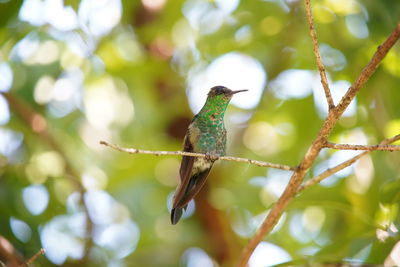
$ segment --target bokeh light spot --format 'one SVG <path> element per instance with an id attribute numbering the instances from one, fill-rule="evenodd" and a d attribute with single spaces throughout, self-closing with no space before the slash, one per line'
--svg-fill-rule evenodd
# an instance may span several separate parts
<path id="1" fill-rule="evenodd" d="M 279 19 L 273 16 L 266 16 L 260 23 L 260 31 L 264 34 L 268 36 L 276 35 L 277 34 L 281 31 L 283 26 Z"/>
<path id="2" fill-rule="evenodd" d="M 362 152 L 357 151 L 345 150 L 341 150 L 343 151 L 338 151 L 334 152 L 328 161 L 329 163 L 329 168 L 331 168 L 361 153 Z M 349 166 L 334 174 L 333 176 L 341 177 L 342 178 L 347 176 L 351 174 L 353 171 L 354 166 Z"/>
<path id="3" fill-rule="evenodd" d="M 271 266 L 286 262 L 291 260 L 291 256 L 285 250 L 278 246 L 268 242 L 262 241 L 261 244 L 260 242 L 251 256 L 249 262 L 249 267 L 260 267 Z"/>
<path id="4" fill-rule="evenodd" d="M 100 37 L 110 32 L 119 22 L 121 18 L 122 12 L 122 5 L 120 0 L 104 0 L 100 1 L 96 0 L 82 0 L 80 3 L 78 13 L 79 22 L 83 25 L 86 25 L 83 28 L 87 33 L 95 36 Z"/>
<path id="5" fill-rule="evenodd" d="M 45 75 L 40 78 L 36 84 L 36 85 L 34 89 L 34 98 L 36 102 L 40 104 L 44 104 L 48 103 L 51 99 L 51 93 L 55 82 L 53 78 L 49 76 Z"/>
<path id="6" fill-rule="evenodd" d="M 291 175 L 291 173 L 289 172 L 277 169 L 269 169 L 266 178 L 266 184 L 264 185 L 264 189 L 271 193 L 271 194 L 275 196 L 276 199 L 282 194 L 290 179 Z"/>
<path id="7" fill-rule="evenodd" d="M 54 100 L 59 101 L 64 101 L 71 97 L 72 94 L 75 90 L 73 82 L 70 79 L 66 78 L 60 78 L 55 82 L 53 92 L 53 96 Z"/>
<path id="8" fill-rule="evenodd" d="M 230 218 L 231 226 L 233 230 L 238 236 L 242 237 L 247 238 L 251 237 L 254 233 L 254 230 L 255 226 L 253 225 L 252 214 L 247 210 L 240 209 L 234 206 L 230 211 Z"/>
<path id="9" fill-rule="evenodd" d="M 227 15 L 235 11 L 238 6 L 240 2 L 240 0 L 213 0 L 219 9 L 223 13 L 226 15 Z"/>
<path id="10" fill-rule="evenodd" d="M 182 12 L 189 22 L 191 27 L 202 34 L 209 34 L 213 33 L 219 29 L 223 23 L 224 17 L 223 13 L 211 3 L 207 1 L 189 0 L 185 2 L 182 8 Z"/>
<path id="11" fill-rule="evenodd" d="M 385 266 L 400 266 L 400 241 L 398 241 L 393 247 L 390 253 L 385 260 L 384 265 Z"/>
<path id="12" fill-rule="evenodd" d="M 392 137 L 400 133 L 400 119 L 393 119 L 395 120 L 391 120 L 386 124 L 384 129 L 385 137 L 388 138 Z M 400 144 L 400 141 L 397 141 L 392 144 Z"/>
<path id="13" fill-rule="evenodd" d="M 41 0 L 24 0 L 24 1 L 19 12 L 19 17 L 21 21 L 26 21 L 30 23 L 35 26 L 40 26 L 44 24 L 45 22 L 45 17 L 43 16 L 43 12 L 44 2 Z"/>
<path id="14" fill-rule="evenodd" d="M 120 259 L 125 257 L 134 251 L 136 247 L 139 240 L 140 232 L 138 227 L 133 221 L 129 220 L 125 220 L 120 223 L 114 223 L 107 226 L 95 234 L 94 239 L 96 243 L 112 253 L 112 257 L 115 258 Z"/>
<path id="15" fill-rule="evenodd" d="M 251 42 L 253 36 L 251 28 L 249 25 L 245 25 L 236 31 L 235 35 L 235 39 L 239 44 L 244 45 L 245 45 Z"/>
<path id="16" fill-rule="evenodd" d="M 346 16 L 346 25 L 350 33 L 355 37 L 361 39 L 367 38 L 369 36 L 369 32 L 367 24 L 365 17 L 361 14 L 353 14 L 355 15 L 350 15 Z"/>
<path id="17" fill-rule="evenodd" d="M 361 4 L 356 0 L 325 0 L 326 5 L 339 15 L 345 15 L 352 14 L 360 12 L 361 8 Z"/>
<path id="18" fill-rule="evenodd" d="M 374 174 L 374 169 L 372 160 L 370 155 L 365 155 L 365 156 L 358 160 L 358 161 L 355 165 L 354 170 L 354 174 L 356 174 L 351 176 L 345 181 L 347 182 L 347 186 L 354 192 L 358 194 L 365 194 L 368 190 L 373 180 Z"/>
<path id="19" fill-rule="evenodd" d="M 313 9 L 313 11 L 315 20 L 319 23 L 323 23 L 325 24 L 330 23 L 334 21 L 336 17 L 332 10 L 325 6 L 318 4 L 317 3 Z"/>
<path id="20" fill-rule="evenodd" d="M 35 160 L 31 160 L 27 165 L 25 169 L 25 173 L 29 182 L 36 184 L 40 184 L 45 182 L 46 181 L 48 177 L 43 173 L 41 171 L 38 167 L 38 165 Z M 34 159 L 34 158 L 35 157 L 31 158 Z"/>
<path id="21" fill-rule="evenodd" d="M 110 129 L 104 128 L 105 129 L 100 129 L 96 128 L 86 121 L 84 121 L 81 125 L 79 130 L 80 136 L 86 145 L 91 149 L 97 151 L 105 151 L 105 149 L 103 146 L 99 146 L 99 141 L 97 140 L 111 140 L 112 138 L 111 132 Z"/>
<path id="22" fill-rule="evenodd" d="M 0 63 L 0 92 L 4 92 L 9 91 L 10 87 L 11 88 L 13 81 L 13 74 L 12 70 L 8 64 L 6 63 Z M 2 114 L 1 110 L 0 113 L 1 114 Z"/>
<path id="23" fill-rule="evenodd" d="M 132 32 L 127 32 L 129 33 L 122 33 L 117 37 L 116 42 L 114 45 L 116 45 L 119 53 L 122 58 L 127 61 L 138 62 L 142 62 L 145 58 L 145 54 L 141 45 L 138 41 L 135 36 Z"/>
<path id="24" fill-rule="evenodd" d="M 302 243 L 307 243 L 311 241 L 315 236 L 314 233 L 310 233 L 304 226 L 303 221 L 303 216 L 302 212 L 301 212 L 295 211 L 297 212 L 292 213 L 289 224 L 289 231 L 292 237 L 293 237 L 298 241 Z"/>
<path id="25" fill-rule="evenodd" d="M 32 32 L 28 34 L 25 37 L 15 45 L 11 53 L 11 58 L 14 60 L 21 60 L 25 62 L 36 52 L 39 46 L 39 38 L 37 33 L 36 32 Z M 33 0 L 32 2 L 33 2 L 37 0 Z M 24 2 L 28 2 L 30 1 L 26 1 Z"/>
<path id="26" fill-rule="evenodd" d="M 317 206 L 310 206 L 305 209 L 302 215 L 302 222 L 303 226 L 308 232 L 315 233 L 319 233 L 324 223 L 326 218 L 325 213 L 323 209 Z"/>
<path id="27" fill-rule="evenodd" d="M 84 253 L 84 246 L 83 242 L 86 220 L 85 214 L 83 212 L 69 215 L 60 215 L 55 217 L 40 229 L 40 236 L 43 248 L 46 250 L 45 256 L 52 262 L 59 265 L 63 264 L 69 256 L 71 259 L 81 259 Z"/>
<path id="28" fill-rule="evenodd" d="M 37 165 L 40 172 L 48 176 L 55 177 L 59 177 L 63 175 L 65 170 L 65 162 L 63 158 L 58 152 L 54 151 L 49 151 L 40 154 L 36 156 L 34 160 L 35 160 Z"/>
<path id="29" fill-rule="evenodd" d="M 243 142 L 247 148 L 248 148 L 258 155 L 265 156 L 272 155 L 278 152 L 280 148 L 279 135 L 276 131 L 274 127 L 270 124 L 266 122 L 256 122 L 258 123 L 253 123 L 249 125 L 245 132 L 243 136 Z"/>
<path id="30" fill-rule="evenodd" d="M 25 61 L 28 64 L 44 64 L 42 65 L 50 64 L 54 62 L 58 59 L 59 55 L 59 48 L 56 42 L 51 40 L 47 40 L 41 43 L 40 43 L 38 48 L 32 55 L 32 56 Z"/>
<path id="31" fill-rule="evenodd" d="M 208 92 L 213 86 L 222 85 L 234 90 L 249 89 L 247 92 L 241 93 L 240 97 L 233 97 L 231 103 L 241 108 L 248 109 L 254 108 L 259 102 L 267 79 L 266 74 L 260 62 L 249 56 L 238 52 L 231 52 L 217 58 L 210 64 L 206 70 L 198 72 L 189 78 L 188 82 L 190 88 L 188 93 L 189 99 L 189 103 L 194 113 L 197 113 L 204 103 Z"/>
<path id="32" fill-rule="evenodd" d="M 31 185 L 31 186 L 24 188 L 22 192 L 22 196 L 24 201 L 25 206 L 29 211 L 30 213 L 34 215 L 38 215 L 40 214 L 47 208 L 49 200 L 49 194 L 46 188 L 42 185 Z"/>
<path id="33" fill-rule="evenodd" d="M 69 31 L 75 29 L 78 25 L 77 16 L 74 9 L 70 6 L 63 7 L 63 0 L 49 0 L 45 2 L 44 11 L 44 15 L 48 23 L 58 30 L 63 31 Z"/>
<path id="34" fill-rule="evenodd" d="M 308 96 L 312 91 L 312 84 L 315 78 L 315 72 L 308 70 L 289 69 L 280 73 L 277 78 L 272 81 L 269 85 L 276 97 L 281 99 L 286 100 L 293 98 L 304 98 Z"/>
<path id="35" fill-rule="evenodd" d="M 82 181 L 83 185 L 86 189 L 87 190 L 101 190 L 105 188 L 107 184 L 108 180 L 107 176 L 102 169 L 92 166 L 94 167 L 90 167 L 86 170 L 84 172 L 82 175 Z"/>
<path id="36" fill-rule="evenodd" d="M 112 79 L 108 77 L 103 77 L 86 86 L 86 94 L 84 98 L 85 112 L 87 118 L 90 123 L 97 128 L 108 128 L 109 124 L 116 123 L 124 127 L 133 119 L 134 113 L 134 107 L 130 97 L 128 94 L 126 86 L 124 82 Z"/>
<path id="37" fill-rule="evenodd" d="M 187 267 L 213 267 L 214 265 L 212 259 L 211 259 L 206 252 L 199 248 L 189 248 L 184 252 L 183 257 L 183 261 Z"/>
<path id="38" fill-rule="evenodd" d="M 116 218 L 119 212 L 118 208 L 118 204 L 107 192 L 99 190 L 91 190 L 86 192 L 84 198 L 85 202 L 87 206 L 90 217 L 93 222 L 100 225 L 105 224 L 109 224 L 113 222 Z"/>
<path id="39" fill-rule="evenodd" d="M 152 12 L 157 12 L 163 8 L 166 2 L 166 0 L 143 0 L 141 1 L 143 5 L 146 9 L 147 9 Z"/>
<path id="40" fill-rule="evenodd" d="M 29 241 L 31 239 L 32 231 L 28 224 L 21 220 L 11 217 L 10 220 L 10 227 L 13 233 L 17 239 L 25 243 Z"/>
<path id="41" fill-rule="evenodd" d="M 393 75 L 397 76 L 398 78 L 400 75 L 400 57 L 399 53 L 395 52 L 394 50 L 390 50 L 386 56 L 382 63 L 386 70 Z"/>
<path id="42" fill-rule="evenodd" d="M 14 152 L 21 146 L 23 140 L 23 136 L 21 133 L 17 132 L 7 129 L 0 128 L 0 153 L 5 156 L 7 157 L 11 157 Z"/>
<path id="43" fill-rule="evenodd" d="M 78 38 L 73 35 L 66 40 L 67 42 L 68 47 L 65 48 L 62 53 L 60 57 L 60 64 L 63 69 L 67 69 L 79 67 L 83 64 L 84 60 L 83 59 L 80 55 L 84 53 L 77 43 L 78 41 L 73 41 L 77 39 Z M 74 50 L 78 50 L 79 52 L 74 51 Z M 74 48 L 70 48 L 71 45 Z"/>
<path id="44" fill-rule="evenodd" d="M 341 70 L 347 65 L 347 61 L 343 53 L 337 49 L 335 49 L 330 46 L 326 44 L 322 44 L 321 43 L 320 48 L 321 55 L 324 65 L 333 71 L 337 71 Z"/>
<path id="45" fill-rule="evenodd" d="M 10 115 L 8 103 L 6 99 L 5 99 L 3 95 L 0 95 L 0 125 L 4 125 L 8 123 L 10 118 Z"/>

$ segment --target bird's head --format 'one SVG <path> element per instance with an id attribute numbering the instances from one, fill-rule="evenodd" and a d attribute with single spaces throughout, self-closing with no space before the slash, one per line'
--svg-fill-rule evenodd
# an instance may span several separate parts
<path id="1" fill-rule="evenodd" d="M 208 94 L 208 96 L 205 104 L 202 109 L 202 111 L 207 111 L 206 114 L 210 113 L 223 115 L 228 105 L 234 94 L 241 92 L 247 91 L 249 90 L 238 90 L 234 91 L 227 88 L 223 86 L 216 86 L 212 87 Z M 200 114 L 202 113 L 201 111 Z"/>
<path id="2" fill-rule="evenodd" d="M 247 89 L 241 90 L 236 90 L 236 91 L 228 89 L 227 87 L 221 86 L 216 86 L 212 87 L 208 94 L 208 97 L 218 97 L 216 96 L 222 97 L 228 100 L 230 100 L 233 96 L 234 94 L 246 91 L 248 91 Z"/>

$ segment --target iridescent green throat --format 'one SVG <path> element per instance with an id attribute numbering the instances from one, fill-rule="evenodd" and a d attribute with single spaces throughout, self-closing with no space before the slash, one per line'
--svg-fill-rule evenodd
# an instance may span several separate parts
<path id="1" fill-rule="evenodd" d="M 211 96 L 213 97 L 208 97 L 205 104 L 201 110 L 198 114 L 198 119 L 211 124 L 209 126 L 217 124 L 214 122 L 219 121 L 223 123 L 223 120 L 224 114 L 226 110 L 230 100 L 231 99 L 225 96 L 226 95 L 220 94 L 222 95 Z"/>

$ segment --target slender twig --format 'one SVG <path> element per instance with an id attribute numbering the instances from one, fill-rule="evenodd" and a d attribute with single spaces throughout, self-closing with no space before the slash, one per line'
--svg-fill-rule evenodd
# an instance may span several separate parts
<path id="1" fill-rule="evenodd" d="M 105 141 L 100 141 L 100 144 L 107 146 L 119 151 L 124 152 L 131 154 L 149 154 L 158 156 L 165 155 L 183 156 L 200 157 L 207 157 L 208 155 L 200 153 L 187 152 L 183 151 L 160 151 L 146 150 L 131 148 L 126 148 L 111 144 Z M 231 161 L 242 162 L 256 165 L 262 167 L 266 167 L 280 169 L 289 171 L 293 171 L 297 168 L 291 166 L 278 164 L 250 159 L 227 156 L 222 156 L 214 158 L 220 160 Z"/>
<path id="2" fill-rule="evenodd" d="M 372 58 L 367 65 L 362 71 L 361 75 L 359 75 L 357 79 L 352 85 L 343 97 L 335 109 L 335 111 L 339 113 L 340 117 L 354 97 L 358 90 L 362 87 L 375 71 L 379 64 L 399 38 L 400 36 L 400 23 L 398 23 L 396 27 L 382 45 L 380 45 Z"/>
<path id="3" fill-rule="evenodd" d="M 324 147 L 333 149 L 342 150 L 368 150 L 372 151 L 376 150 L 383 151 L 400 151 L 400 146 L 398 145 L 361 145 L 343 144 L 339 144 L 328 142 L 324 145 Z"/>
<path id="4" fill-rule="evenodd" d="M 330 168 L 326 170 L 322 173 L 314 177 L 307 181 L 301 186 L 298 188 L 297 192 L 299 192 L 311 186 L 321 182 L 321 181 L 330 176 L 351 165 L 357 161 L 359 159 L 370 152 L 371 151 L 366 151 L 362 153 L 338 165 L 334 167 Z"/>
<path id="5" fill-rule="evenodd" d="M 334 167 L 330 168 L 326 170 L 320 174 L 312 178 L 307 181 L 301 186 L 298 188 L 297 193 L 298 193 L 307 188 L 318 183 L 319 183 L 326 178 L 353 164 L 355 162 L 362 157 L 370 153 L 375 150 L 368 150 L 358 155 Z M 400 134 L 391 138 L 383 140 L 379 145 L 381 146 L 400 140 Z"/>
<path id="6" fill-rule="evenodd" d="M 322 85 L 324 90 L 328 105 L 329 110 L 333 109 L 335 107 L 331 94 L 326 74 L 324 65 L 321 59 L 318 43 L 317 35 L 315 29 L 313 22 L 312 12 L 310 4 L 310 0 L 305 0 L 305 7 L 307 15 L 309 27 L 309 30 L 312 41 L 313 47 L 313 51 L 316 61 L 317 66 L 320 74 L 321 80 Z"/>
<path id="7" fill-rule="evenodd" d="M 32 264 L 38 257 L 45 254 L 45 250 L 46 249 L 42 248 L 27 261 L 22 265 L 20 266 L 28 266 Z"/>
<path id="8" fill-rule="evenodd" d="M 373 74 L 379 64 L 391 48 L 400 37 L 400 24 L 398 24 L 394 30 L 385 41 L 382 45 L 380 45 L 370 61 L 360 74 L 357 79 L 348 90 L 338 105 L 328 113 L 328 117 L 324 122 L 317 136 L 305 155 L 299 166 L 293 174 L 287 186 L 282 194 L 270 211 L 260 227 L 244 249 L 241 257 L 238 266 L 242 267 L 246 266 L 251 255 L 257 246 L 263 239 L 273 228 L 278 221 L 287 206 L 297 193 L 298 188 L 302 182 L 305 175 L 308 171 L 319 154 L 333 128 L 356 94 Z"/>

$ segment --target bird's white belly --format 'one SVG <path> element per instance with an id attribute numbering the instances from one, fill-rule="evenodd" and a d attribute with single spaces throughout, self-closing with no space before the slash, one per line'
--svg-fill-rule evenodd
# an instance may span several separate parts
<path id="1" fill-rule="evenodd" d="M 204 158 L 198 158 L 194 161 L 193 166 L 193 171 L 197 172 L 201 172 L 211 167 L 212 163 Z"/>

